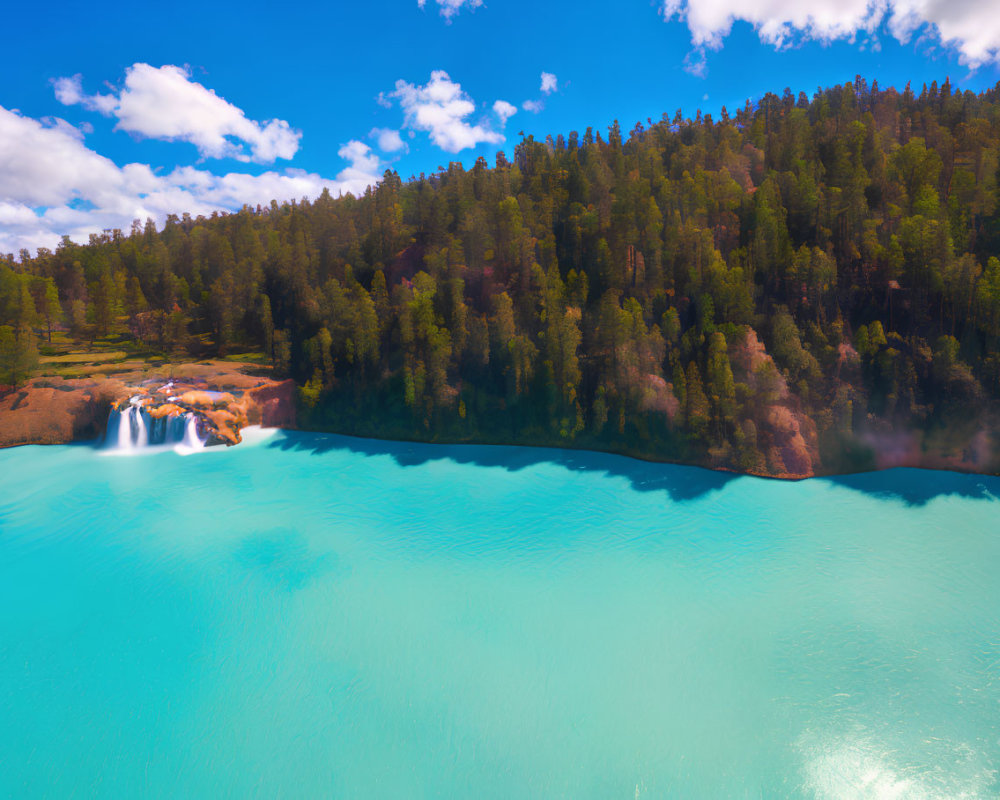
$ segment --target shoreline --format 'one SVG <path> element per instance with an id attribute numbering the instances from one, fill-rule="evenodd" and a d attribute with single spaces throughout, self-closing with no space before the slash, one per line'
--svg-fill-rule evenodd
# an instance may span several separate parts
<path id="1" fill-rule="evenodd" d="M 690 467 L 736 478 L 744 476 L 793 483 L 816 478 L 833 478 L 876 474 L 898 469 L 905 469 L 973 476 L 1000 477 L 1000 473 L 964 467 L 960 464 L 901 461 L 864 469 L 837 471 L 820 470 L 808 475 L 776 474 L 759 471 L 743 471 L 722 465 L 713 465 L 691 460 L 682 460 L 659 457 L 627 448 L 595 447 L 591 442 L 586 445 L 516 442 L 485 438 L 476 440 L 364 434 L 319 427 L 300 426 L 295 423 L 294 408 L 288 409 L 288 402 L 294 403 L 294 386 L 293 382 L 248 376 L 236 369 L 216 373 L 223 381 L 238 376 L 236 383 L 256 382 L 247 393 L 262 390 L 278 391 L 284 394 L 279 408 L 268 413 L 259 407 L 253 421 L 244 428 L 272 429 L 283 432 L 335 436 L 356 441 L 421 445 L 435 447 L 503 448 L 514 450 L 542 450 L 568 454 L 576 453 L 618 457 L 645 464 Z M 14 392 L 0 399 L 0 450 L 24 446 L 99 446 L 105 434 L 103 428 L 94 431 L 91 426 L 68 437 L 53 437 L 51 429 L 44 435 L 32 439 L 20 438 L 15 442 L 3 436 L 11 418 L 9 413 L 5 420 L 5 408 Z M 87 404 L 104 403 L 104 411 L 96 416 L 105 423 L 114 403 L 88 385 L 61 391 L 89 397 Z M 145 380 L 170 380 L 162 375 L 146 376 Z M 37 379 L 44 385 L 48 379 Z"/>
<path id="2" fill-rule="evenodd" d="M 924 464 L 900 463 L 848 471 L 821 471 L 806 475 L 777 474 L 743 471 L 723 466 L 715 466 L 697 462 L 656 457 L 626 449 L 604 449 L 591 446 L 558 445 L 543 443 L 513 443 L 508 441 L 431 439 L 380 436 L 369 434 L 358 434 L 328 429 L 303 427 L 283 428 L 278 429 L 306 434 L 337 436 L 359 441 L 369 441 L 447 447 L 480 447 L 545 450 L 562 453 L 581 453 L 603 455 L 624 458 L 643 463 L 697 468 L 710 472 L 739 477 L 743 476 L 777 481 L 795 483 L 818 478 L 832 478 L 883 473 L 895 469 L 908 469 L 929 472 L 945 472 L 957 475 L 974 475 L 993 478 L 1000 477 L 1000 472 L 990 472 L 951 466 Z"/>
<path id="3" fill-rule="evenodd" d="M 32 379 L 23 386 L 0 397 L 0 448 L 27 445 L 57 445 L 96 440 L 103 437 L 110 413 L 116 405 L 135 395 L 148 393 L 150 384 L 180 381 L 191 387 L 223 391 L 231 408 L 224 408 L 225 417 L 238 417 L 242 427 L 255 424 L 295 428 L 296 423 L 295 386 L 291 380 L 276 380 L 265 375 L 248 374 L 251 369 L 258 371 L 256 364 L 216 361 L 180 363 L 150 370 L 141 369 L 109 376 L 97 374 L 81 378 L 44 377 Z"/>

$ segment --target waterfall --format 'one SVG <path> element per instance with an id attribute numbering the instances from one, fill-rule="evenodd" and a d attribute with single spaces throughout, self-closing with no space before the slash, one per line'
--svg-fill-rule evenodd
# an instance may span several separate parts
<path id="1" fill-rule="evenodd" d="M 104 441 L 105 450 L 117 454 L 128 454 L 173 448 L 180 452 L 188 453 L 203 449 L 206 443 L 198 435 L 198 418 L 192 413 L 171 415 L 166 417 L 154 418 L 133 398 L 129 406 L 124 410 L 111 409 Z"/>
<path id="2" fill-rule="evenodd" d="M 149 446 L 168 445 L 182 443 L 184 439 L 186 417 L 176 414 L 165 417 L 153 418 L 144 409 L 141 413 L 144 419 L 148 418 L 146 425 L 148 432 L 148 442 Z"/>
<path id="3" fill-rule="evenodd" d="M 148 429 L 146 420 L 148 416 L 144 410 L 136 404 L 131 407 L 132 415 L 133 438 L 136 448 L 145 448 L 149 443 Z"/>
<path id="4" fill-rule="evenodd" d="M 184 432 L 180 447 L 188 451 L 194 451 L 203 449 L 205 445 L 204 441 L 199 437 L 197 426 L 197 418 L 193 413 L 188 413 L 185 417 Z"/>
<path id="5" fill-rule="evenodd" d="M 132 440 L 130 416 L 131 407 L 127 412 L 123 413 L 115 409 L 112 410 L 108 422 L 107 431 L 105 440 L 107 448 L 126 450 L 130 448 Z"/>
<path id="6" fill-rule="evenodd" d="M 105 437 L 105 447 L 109 449 L 124 452 L 147 446 L 149 442 L 149 435 L 146 422 L 147 415 L 138 405 L 133 403 L 125 410 L 113 409 L 110 414 Z"/>

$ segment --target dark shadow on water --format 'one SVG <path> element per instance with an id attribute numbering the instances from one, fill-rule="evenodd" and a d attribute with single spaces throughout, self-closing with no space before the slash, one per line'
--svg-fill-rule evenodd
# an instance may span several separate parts
<path id="1" fill-rule="evenodd" d="M 316 455 L 342 450 L 369 456 L 391 456 L 401 467 L 418 466 L 436 460 L 450 460 L 457 463 L 486 467 L 500 467 L 512 472 L 543 463 L 555 464 L 572 471 L 598 471 L 609 475 L 628 479 L 635 490 L 642 491 L 665 491 L 676 501 L 691 500 L 720 489 L 740 475 L 703 469 L 699 467 L 644 461 L 624 456 L 590 451 L 503 445 L 433 444 L 359 438 L 334 434 L 282 431 L 268 446 L 284 450 L 306 451 Z"/>
<path id="2" fill-rule="evenodd" d="M 731 481 L 744 476 L 734 473 L 709 470 L 700 467 L 662 462 L 650 462 L 619 455 L 593 451 L 505 445 L 437 444 L 363 438 L 336 434 L 282 430 L 269 442 L 268 447 L 320 454 L 341 450 L 371 456 L 391 456 L 399 466 L 418 466 L 436 460 L 451 460 L 457 463 L 502 468 L 513 472 L 542 463 L 556 464 L 573 471 L 595 471 L 628 479 L 635 490 L 642 491 L 665 491 L 676 501 L 692 500 L 723 488 Z M 824 481 L 875 497 L 900 500 L 911 506 L 922 506 L 938 497 L 952 495 L 967 499 L 1000 500 L 1000 476 L 910 468 L 894 468 L 889 470 L 820 477 L 807 480 Z M 102 449 L 104 437 L 73 442 L 62 447 Z M 755 480 L 776 480 L 763 478 L 751 478 Z"/>
<path id="3" fill-rule="evenodd" d="M 627 478 L 634 489 L 641 491 L 666 491 L 674 501 L 691 500 L 721 489 L 740 475 L 692 466 L 638 460 L 630 457 L 592 451 L 501 445 L 435 444 L 359 438 L 335 434 L 284 431 L 268 446 L 285 450 L 308 451 L 317 456 L 337 449 L 370 456 L 389 455 L 401 466 L 416 466 L 436 460 L 448 459 L 461 464 L 503 468 L 513 472 L 541 463 L 556 464 L 573 471 L 598 471 L 614 476 Z M 952 495 L 972 499 L 997 500 L 1000 496 L 1000 477 L 944 471 L 903 468 L 882 471 L 814 478 L 875 497 L 901 500 L 911 506 L 921 506 L 938 497 Z"/>
<path id="4" fill-rule="evenodd" d="M 952 495 L 970 499 L 997 500 L 1000 496 L 1000 477 L 988 475 L 910 468 L 895 468 L 882 471 L 833 476 L 822 478 L 832 483 L 874 496 L 901 500 L 912 506 L 921 506 L 938 497 Z"/>

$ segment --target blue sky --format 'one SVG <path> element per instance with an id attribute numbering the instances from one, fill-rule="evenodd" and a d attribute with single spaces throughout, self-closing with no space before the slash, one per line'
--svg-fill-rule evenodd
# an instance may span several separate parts
<path id="1" fill-rule="evenodd" d="M 960 88 L 979 91 L 1000 81 L 1000 14 L 973 0 L 705 0 L 620 0 L 616 3 L 479 0 L 382 0 L 365 4 L 336 2 L 284 10 L 271 3 L 224 4 L 175 2 L 168 7 L 103 3 L 98 13 L 79 4 L 17 4 L 5 11 L 4 81 L 0 82 L 0 253 L 54 245 L 64 233 L 84 242 L 91 232 L 173 212 L 201 213 L 316 194 L 325 186 L 334 191 L 361 191 L 390 166 L 404 178 L 459 160 L 470 166 L 478 156 L 513 150 L 522 132 L 539 137 L 592 127 L 603 131 L 617 118 L 625 131 L 662 113 L 731 110 L 769 91 L 813 91 L 861 75 L 886 87 L 950 78 Z"/>

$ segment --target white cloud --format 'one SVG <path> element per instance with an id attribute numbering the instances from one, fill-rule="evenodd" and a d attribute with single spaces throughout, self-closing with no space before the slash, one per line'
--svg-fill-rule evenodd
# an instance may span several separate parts
<path id="1" fill-rule="evenodd" d="M 889 22 L 890 31 L 904 43 L 925 22 L 935 27 L 942 42 L 957 49 L 963 62 L 971 67 L 977 67 L 989 62 L 1000 63 L 1000 16 L 996 12 L 996 8 L 990 8 L 977 0 L 891 0 L 893 14 Z"/>
<path id="2" fill-rule="evenodd" d="M 82 90 L 82 75 L 78 74 L 70 77 L 60 77 L 52 81 L 56 98 L 61 103 L 65 105 L 70 105 L 82 103 L 84 99 L 84 94 Z"/>
<path id="3" fill-rule="evenodd" d="M 473 10 L 483 5 L 482 0 L 436 0 L 437 5 L 440 7 L 440 14 L 445 17 L 449 23 L 452 17 L 463 7 Z M 422 10 L 426 5 L 426 0 L 417 0 L 418 5 Z"/>
<path id="4" fill-rule="evenodd" d="M 399 131 L 394 129 L 380 128 L 374 128 L 370 131 L 369 136 L 375 139 L 380 150 L 387 153 L 395 152 L 408 147 L 403 141 Z"/>
<path id="5" fill-rule="evenodd" d="M 544 97 L 558 91 L 558 83 L 556 74 L 543 71 L 541 75 L 540 91 Z M 525 100 L 522 104 L 522 108 L 526 111 L 536 114 L 540 113 L 545 107 L 544 98 Z"/>
<path id="6" fill-rule="evenodd" d="M 113 95 L 105 95 L 101 94 L 87 95 L 82 90 L 82 77 L 79 73 L 73 76 L 57 78 L 52 81 L 57 100 L 65 105 L 81 104 L 89 110 L 97 111 L 107 116 L 112 114 L 118 103 L 117 98 Z"/>
<path id="7" fill-rule="evenodd" d="M 448 152 L 455 153 L 463 149 L 474 147 L 481 142 L 496 144 L 504 142 L 503 135 L 481 124 L 472 125 L 465 121 L 476 109 L 475 103 L 461 90 L 461 85 L 452 81 L 447 73 L 441 70 L 431 72 L 430 82 L 423 86 L 414 85 L 402 80 L 396 81 L 396 89 L 387 96 L 397 99 L 405 114 L 405 125 L 412 129 L 426 131 L 435 145 Z"/>
<path id="8" fill-rule="evenodd" d="M 190 142 L 197 147 L 202 156 L 268 163 L 293 157 L 298 149 L 301 133 L 292 129 L 286 121 L 277 119 L 261 122 L 248 119 L 243 111 L 201 84 L 190 80 L 190 74 L 185 68 L 171 65 L 156 68 L 144 63 L 136 63 L 127 69 L 124 88 L 117 93 L 86 95 L 82 88 L 81 76 L 58 78 L 53 82 L 57 100 L 67 105 L 78 104 L 119 120 L 115 128 L 148 138 Z"/>
<path id="9" fill-rule="evenodd" d="M 92 126 L 89 126 L 85 123 L 78 128 L 72 125 L 62 118 L 46 116 L 41 118 L 41 122 L 47 127 L 54 128 L 71 137 L 83 141 L 85 133 L 93 132 Z"/>
<path id="10" fill-rule="evenodd" d="M 187 165 L 161 175 L 148 165 L 136 163 L 120 166 L 84 145 L 78 132 L 62 120 L 40 121 L 0 107 L 0 252 L 18 252 L 21 248 L 54 247 L 64 233 L 77 241 L 85 241 L 89 235 L 107 228 L 127 229 L 133 220 L 151 217 L 161 223 L 168 213 L 208 214 L 214 211 L 236 210 L 245 205 L 317 196 L 325 187 L 335 195 L 345 192 L 359 194 L 379 180 L 382 166 L 378 157 L 362 142 L 352 141 L 340 148 L 339 155 L 350 163 L 332 180 L 301 170 L 269 171 L 259 175 L 233 172 L 221 175 Z"/>
<path id="11" fill-rule="evenodd" d="M 363 193 L 364 189 L 373 184 L 380 178 L 381 162 L 377 155 L 371 151 L 368 145 L 354 139 L 338 149 L 338 155 L 351 164 L 338 174 L 337 178 L 344 191 L 349 191 L 355 195 Z"/>
<path id="12" fill-rule="evenodd" d="M 685 56 L 683 63 L 683 69 L 690 74 L 700 78 L 705 78 L 707 74 L 707 59 L 706 52 L 704 47 L 696 47 Z"/>
<path id="13" fill-rule="evenodd" d="M 493 110 L 501 120 L 501 125 L 505 125 L 511 116 L 517 113 L 517 108 L 512 104 L 503 100 L 496 100 L 493 105 Z"/>
<path id="14" fill-rule="evenodd" d="M 990 62 L 1000 63 L 1000 15 L 988 11 L 980 0 L 812 0 L 808 4 L 797 0 L 762 0 L 753 4 L 741 0 L 663 0 L 662 11 L 665 19 L 681 18 L 689 27 L 695 47 L 720 48 L 735 21 L 742 20 L 753 25 L 762 41 L 780 48 L 792 44 L 797 36 L 826 41 L 845 38 L 852 40 L 859 34 L 873 35 L 884 22 L 891 34 L 905 44 L 919 29 L 929 26 L 944 44 L 956 48 L 962 63 L 974 68 Z"/>

